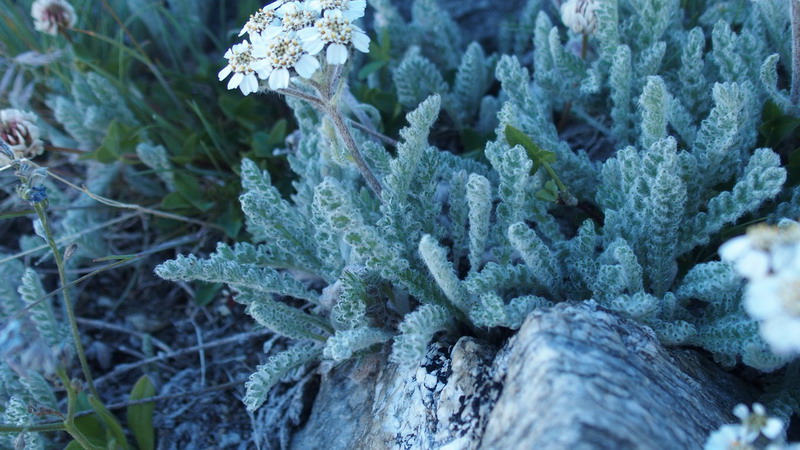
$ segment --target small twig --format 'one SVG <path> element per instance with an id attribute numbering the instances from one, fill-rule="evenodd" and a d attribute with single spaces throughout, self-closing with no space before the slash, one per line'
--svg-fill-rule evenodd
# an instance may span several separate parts
<path id="1" fill-rule="evenodd" d="M 206 368 L 205 353 L 203 345 L 204 344 L 201 330 L 197 323 L 193 313 L 190 318 L 190 323 L 193 325 L 198 344 L 198 351 L 200 366 L 200 385 L 205 387 L 206 381 Z"/>
<path id="2" fill-rule="evenodd" d="M 93 319 L 77 317 L 76 319 L 79 324 L 95 328 L 118 332 L 135 336 L 141 339 L 145 339 L 147 334 L 134 330 L 129 329 L 121 326 Z M 150 338 L 155 345 L 166 352 L 172 352 L 173 350 L 166 344 L 162 341 L 150 335 Z"/>
<path id="3" fill-rule="evenodd" d="M 279 89 L 275 92 L 289 96 L 301 99 L 309 103 L 322 109 L 324 109 L 325 105 L 321 100 L 313 96 L 296 89 L 287 87 L 283 89 Z"/>
<path id="4" fill-rule="evenodd" d="M 85 235 L 126 220 L 135 217 L 141 213 L 136 212 L 121 216 L 103 223 L 99 224 L 76 233 L 64 236 L 56 240 L 56 244 L 62 244 L 79 238 Z M 38 252 L 47 248 L 48 244 L 42 244 L 37 247 L 8 256 L 4 258 L 0 259 L 0 265 L 11 260 L 19 258 Z"/>
<path id="5" fill-rule="evenodd" d="M 222 339 L 206 343 L 202 346 L 194 346 L 185 348 L 132 363 L 118 365 L 117 367 L 110 372 L 96 379 L 94 384 L 99 385 L 108 380 L 121 374 L 139 367 L 193 353 L 201 349 L 208 349 L 219 346 L 234 343 L 267 335 L 272 333 L 268 330 L 259 330 L 261 331 L 248 332 L 242 333 Z"/>
<path id="6" fill-rule="evenodd" d="M 355 121 L 349 120 L 350 124 L 355 128 L 357 128 L 362 131 L 389 145 L 393 147 L 397 147 L 400 143 L 398 141 L 390 137 L 378 132 L 367 126 Z"/>
<path id="7" fill-rule="evenodd" d="M 49 170 L 48 174 L 57 180 L 69 186 L 82 192 L 91 198 L 106 205 L 121 209 L 130 209 L 155 216 L 199 225 L 224 231 L 223 227 L 216 224 L 207 222 L 180 215 L 165 212 L 135 204 L 123 203 L 101 196 L 92 192 L 85 186 L 80 187 Z"/>

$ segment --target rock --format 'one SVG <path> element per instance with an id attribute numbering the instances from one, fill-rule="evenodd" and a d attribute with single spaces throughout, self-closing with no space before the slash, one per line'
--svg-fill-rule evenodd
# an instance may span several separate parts
<path id="1" fill-rule="evenodd" d="M 592 302 L 559 305 L 532 313 L 515 336 L 497 353 L 492 346 L 474 338 L 462 337 L 452 348 L 440 343 L 432 344 L 425 362 L 416 368 L 403 368 L 388 363 L 377 373 L 352 381 L 353 366 L 343 365 L 325 375 L 309 421 L 293 438 L 292 448 L 358 449 L 395 448 L 495 449 L 500 448 L 701 448 L 710 431 L 722 424 L 736 421 L 729 412 L 737 402 L 752 400 L 747 387 L 691 350 L 665 350 L 650 329 L 606 311 Z"/>

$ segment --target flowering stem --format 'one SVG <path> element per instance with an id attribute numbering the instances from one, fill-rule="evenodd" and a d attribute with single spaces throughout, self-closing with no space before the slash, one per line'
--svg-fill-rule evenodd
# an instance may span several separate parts
<path id="1" fill-rule="evenodd" d="M 67 376 L 65 371 L 63 368 L 58 371 L 58 374 L 61 379 L 67 394 L 68 398 L 67 414 L 63 422 L 64 429 L 85 449 L 92 450 L 102 450 L 103 447 L 96 446 L 89 441 L 77 427 L 74 422 L 77 408 L 77 395 L 76 390 Z"/>
<path id="2" fill-rule="evenodd" d="M 83 373 L 90 391 L 96 398 L 100 398 L 96 390 L 81 341 L 72 303 L 70 296 L 69 289 L 65 289 L 62 295 L 64 302 L 72 335 Z M 68 283 L 66 277 L 63 259 L 53 236 L 45 210 L 45 206 L 41 201 L 33 205 L 39 219 L 42 225 L 47 242 L 53 254 L 59 274 L 60 284 L 65 287 Z"/>
<path id="3" fill-rule="evenodd" d="M 326 74 L 326 78 L 330 78 L 331 83 L 321 84 L 311 80 L 307 81 L 317 90 L 319 97 L 312 96 L 294 88 L 285 88 L 277 90 L 278 93 L 294 97 L 306 101 L 331 117 L 334 126 L 341 137 L 344 144 L 362 175 L 370 188 L 380 200 L 382 190 L 381 185 L 369 167 L 358 147 L 347 124 L 347 120 L 343 115 L 338 107 L 336 99 L 341 90 L 342 66 L 337 65 Z"/>
<path id="4" fill-rule="evenodd" d="M 380 200 L 382 189 L 379 182 L 367 164 L 358 148 L 350 130 L 338 108 L 332 105 L 328 105 L 326 111 L 333 121 L 335 127 L 339 132 L 346 147 L 355 161 L 357 167 L 369 186 Z"/>
<path id="5" fill-rule="evenodd" d="M 791 4 L 791 23 L 792 45 L 792 72 L 791 77 L 790 100 L 795 105 L 800 105 L 800 1 L 796 0 L 790 0 Z"/>
<path id="6" fill-rule="evenodd" d="M 53 423 L 37 425 L 16 425 L 0 424 L 0 433 L 13 433 L 36 432 L 60 431 L 65 430 L 65 425 L 61 421 L 56 423 Z"/>

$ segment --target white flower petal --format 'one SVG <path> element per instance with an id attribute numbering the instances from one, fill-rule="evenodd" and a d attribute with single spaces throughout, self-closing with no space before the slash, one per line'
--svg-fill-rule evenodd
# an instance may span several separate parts
<path id="1" fill-rule="evenodd" d="M 759 320 L 767 319 L 774 316 L 784 314 L 784 308 L 776 294 L 775 285 L 774 281 L 769 279 L 765 279 L 750 282 L 745 289 L 744 307 L 747 313 L 753 318 Z"/>
<path id="2" fill-rule="evenodd" d="M 724 425 L 711 434 L 705 444 L 704 449 L 707 450 L 730 450 L 736 444 L 740 444 L 744 438 L 743 428 L 739 425 Z"/>
<path id="3" fill-rule="evenodd" d="M 784 356 L 793 356 L 800 353 L 800 320 L 784 316 L 774 316 L 763 322 L 759 328 L 760 334 L 769 345 L 771 351 L 777 355 Z"/>
<path id="4" fill-rule="evenodd" d="M 770 263 L 769 256 L 766 252 L 754 250 L 748 253 L 738 259 L 734 265 L 736 271 L 743 276 L 750 279 L 755 279 L 762 278 L 768 274 Z"/>
<path id="5" fill-rule="evenodd" d="M 354 30 L 351 36 L 351 41 L 356 49 L 364 53 L 369 53 L 369 48 L 370 38 L 363 32 L 359 30 Z"/>
<path id="6" fill-rule="evenodd" d="M 329 64 L 343 64 L 347 61 L 348 51 L 345 45 L 336 43 L 332 43 L 327 47 L 326 59 Z"/>
<path id="7" fill-rule="evenodd" d="M 272 90 L 275 90 L 287 88 L 289 84 L 289 73 L 287 69 L 283 68 L 279 68 L 274 70 L 273 70 L 269 77 L 269 85 Z"/>
<path id="8" fill-rule="evenodd" d="M 251 74 L 246 75 L 240 88 L 245 96 L 251 93 L 255 93 L 258 89 L 258 81 L 255 75 L 251 73 Z"/>
<path id="9" fill-rule="evenodd" d="M 315 37 L 311 38 L 303 43 L 303 47 L 309 55 L 315 55 L 319 53 L 325 46 L 325 42 L 321 39 L 318 33 Z"/>
<path id="10" fill-rule="evenodd" d="M 239 86 L 242 81 L 244 78 L 244 74 L 240 72 L 239 73 L 235 73 L 231 78 L 227 86 L 228 90 L 234 89 Z"/>
<path id="11" fill-rule="evenodd" d="M 296 32 L 296 35 L 304 42 L 314 39 L 319 39 L 320 34 L 317 28 L 312 26 L 313 27 L 308 27 L 301 29 Z"/>
<path id="12" fill-rule="evenodd" d="M 232 72 L 232 68 L 230 65 L 226 65 L 218 74 L 218 78 L 220 82 L 221 81 L 225 79 Z"/>
<path id="13" fill-rule="evenodd" d="M 771 440 L 775 439 L 782 433 L 783 429 L 783 423 L 781 419 L 775 418 L 768 418 L 767 422 L 761 431 L 765 436 Z"/>
<path id="14" fill-rule="evenodd" d="M 746 235 L 742 235 L 729 240 L 720 246 L 718 253 L 723 261 L 734 261 L 740 258 L 753 249 L 752 244 Z"/>
<path id="15" fill-rule="evenodd" d="M 744 404 L 740 403 L 735 406 L 733 410 L 733 414 L 738 418 L 742 420 L 744 420 L 748 417 L 750 413 L 749 408 Z"/>
<path id="16" fill-rule="evenodd" d="M 261 32 L 260 35 L 263 38 L 268 41 L 275 38 L 283 32 L 283 28 L 280 26 L 273 26 L 271 25 Z"/>
<path id="17" fill-rule="evenodd" d="M 304 78 L 310 78 L 314 73 L 320 66 L 320 64 L 318 60 L 312 56 L 305 54 L 303 54 L 295 64 L 294 68 L 299 75 Z"/>

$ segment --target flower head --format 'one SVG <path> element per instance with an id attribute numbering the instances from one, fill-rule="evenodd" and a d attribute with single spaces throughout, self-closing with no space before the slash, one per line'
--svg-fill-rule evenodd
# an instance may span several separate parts
<path id="1" fill-rule="evenodd" d="M 780 435 L 783 430 L 783 423 L 780 419 L 768 417 L 764 406 L 759 403 L 754 403 L 752 412 L 745 404 L 738 404 L 733 411 L 734 415 L 741 419 L 743 425 L 747 431 L 751 443 L 761 434 L 771 440 L 775 439 Z"/>
<path id="2" fill-rule="evenodd" d="M 73 27 L 76 22 L 76 18 L 74 9 L 66 0 L 35 0 L 31 7 L 31 14 L 34 20 L 34 28 L 38 31 L 46 33 L 54 36 L 58 34 L 59 30 Z"/>
<path id="3" fill-rule="evenodd" d="M 270 89 L 276 90 L 288 87 L 290 76 L 290 70 L 294 70 L 299 75 L 304 78 L 310 78 L 320 65 L 318 60 L 309 54 L 297 38 L 284 35 L 280 35 L 267 42 L 261 43 L 257 51 L 259 56 L 263 56 L 268 66 L 269 80 Z"/>
<path id="4" fill-rule="evenodd" d="M 308 3 L 310 7 L 318 11 L 339 10 L 345 18 L 352 21 L 364 16 L 366 5 L 366 0 L 313 0 Z"/>
<path id="5" fill-rule="evenodd" d="M 309 26 L 319 17 L 318 13 L 308 7 L 305 3 L 289 2 L 280 7 L 277 12 L 281 19 L 281 27 L 284 32 L 295 32 Z"/>
<path id="6" fill-rule="evenodd" d="M 297 34 L 302 40 L 310 55 L 316 55 L 327 45 L 326 59 L 329 64 L 344 64 L 348 56 L 348 44 L 352 44 L 359 51 L 368 53 L 370 39 L 363 30 L 352 24 L 350 20 L 343 16 L 342 12 L 338 10 L 325 11 L 324 16 L 315 22 L 314 26 L 300 30 Z"/>
<path id="7" fill-rule="evenodd" d="M 748 280 L 744 295 L 744 308 L 751 317 L 759 322 L 759 328 L 761 335 L 775 354 L 787 356 L 800 354 L 800 223 L 785 220 L 777 227 L 761 225 L 748 228 L 746 235 L 734 238 L 722 245 L 719 250 L 721 258 L 732 263 L 735 270 Z"/>
<path id="8" fill-rule="evenodd" d="M 722 427 L 711 434 L 705 444 L 704 449 L 707 450 L 753 450 L 755 449 L 747 439 L 745 429 L 740 425 L 723 425 Z"/>
<path id="9" fill-rule="evenodd" d="M 721 259 L 732 263 L 737 272 L 742 276 L 749 279 L 759 279 L 788 267 L 794 266 L 800 269 L 800 224 L 788 221 L 784 227 L 776 227 L 765 225 L 759 225 L 750 227 L 745 235 L 734 238 L 723 244 L 719 249 Z"/>
<path id="10" fill-rule="evenodd" d="M 274 35 L 270 36 L 269 34 L 265 35 L 263 33 L 268 30 L 280 30 L 280 20 L 274 9 L 261 8 L 253 14 L 252 14 L 247 22 L 240 32 L 239 37 L 246 33 L 253 34 L 258 34 L 265 38 L 273 37 Z"/>
<path id="11" fill-rule="evenodd" d="M 562 4 L 560 9 L 562 22 L 574 32 L 580 34 L 590 34 L 594 33 L 597 27 L 597 20 L 596 11 L 599 7 L 598 1 L 593 0 L 569 0 Z"/>
<path id="12" fill-rule="evenodd" d="M 36 117 L 33 113 L 12 109 L 0 110 L 0 139 L 6 143 L 16 158 L 32 158 L 42 153 L 44 149 L 43 143 L 40 138 L 40 129 L 35 125 Z M 8 163 L 8 159 L 0 154 L 0 164 L 4 164 Z"/>
<path id="13" fill-rule="evenodd" d="M 268 63 L 263 59 L 257 58 L 254 54 L 254 49 L 251 43 L 246 40 L 241 43 L 235 45 L 228 50 L 224 56 L 228 60 L 228 64 L 217 74 L 220 81 L 225 80 L 232 72 L 233 74 L 226 88 L 231 89 L 239 88 L 245 96 L 258 90 L 258 80 L 256 75 L 263 80 L 269 73 L 270 68 Z M 253 42 L 259 42 L 258 35 L 253 35 Z"/>
<path id="14" fill-rule="evenodd" d="M 760 323 L 760 334 L 769 345 L 771 350 L 778 355 L 790 356 L 800 354 L 800 274 L 785 271 L 774 276 L 752 281 L 746 287 L 744 299 L 744 307 L 748 314 Z"/>

